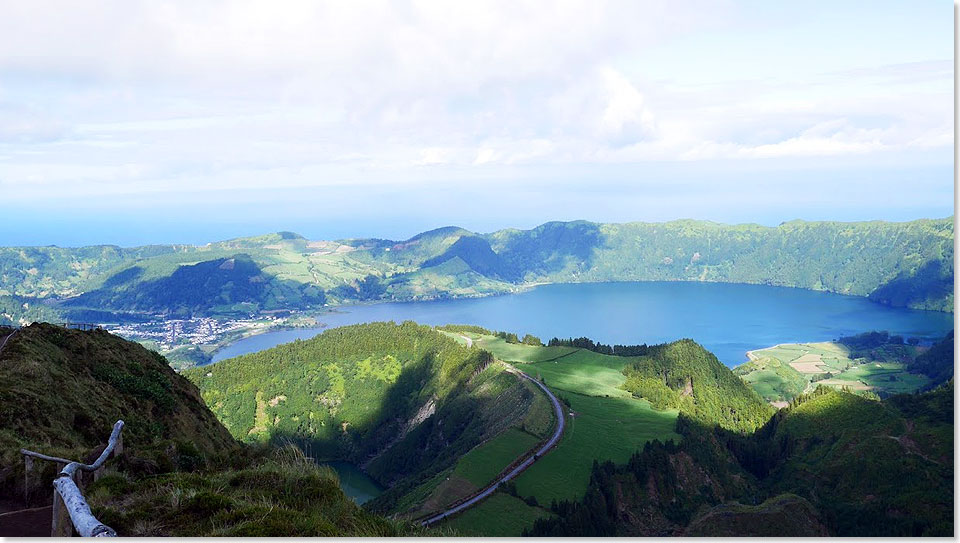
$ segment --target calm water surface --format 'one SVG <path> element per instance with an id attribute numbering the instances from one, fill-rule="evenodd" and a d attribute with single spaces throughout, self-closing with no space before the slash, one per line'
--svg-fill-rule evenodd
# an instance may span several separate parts
<path id="1" fill-rule="evenodd" d="M 929 340 L 941 337 L 953 327 L 953 315 L 949 313 L 892 308 L 871 302 L 865 298 L 771 286 L 689 282 L 639 282 L 635 283 L 593 283 L 545 285 L 523 293 L 483 298 L 422 302 L 390 303 L 340 308 L 319 318 L 328 328 L 365 322 L 410 320 L 429 325 L 453 323 L 478 325 L 495 330 L 506 330 L 520 334 L 531 333 L 546 341 L 552 337 L 586 336 L 606 344 L 660 343 L 681 338 L 691 338 L 703 345 L 730 367 L 746 361 L 746 351 L 787 342 L 824 341 L 871 330 L 885 330 L 908 337 L 913 336 Z M 298 339 L 310 338 L 324 330 L 317 328 L 273 332 L 244 339 L 217 352 L 214 361 L 261 350 Z"/>
<path id="2" fill-rule="evenodd" d="M 337 473 L 340 480 L 340 486 L 344 493 L 358 504 L 362 504 L 369 500 L 374 498 L 382 493 L 383 489 L 377 483 L 358 467 L 350 463 L 337 461 L 324 463 L 334 469 Z"/>

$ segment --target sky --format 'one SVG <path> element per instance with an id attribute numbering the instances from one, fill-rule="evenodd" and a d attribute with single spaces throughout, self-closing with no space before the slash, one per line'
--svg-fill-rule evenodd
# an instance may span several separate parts
<path id="1" fill-rule="evenodd" d="M 453 224 L 484 233 L 506 227 L 529 228 L 550 220 L 661 221 L 683 218 L 774 225 L 790 220 L 905 220 L 953 215 L 954 64 L 953 3 L 945 1 L 819 1 L 795 2 L 700 0 L 403 2 L 232 1 L 180 2 L 0 0 L 0 245 L 198 243 L 289 229 L 313 239 L 368 237 L 404 239 L 424 230 Z"/>

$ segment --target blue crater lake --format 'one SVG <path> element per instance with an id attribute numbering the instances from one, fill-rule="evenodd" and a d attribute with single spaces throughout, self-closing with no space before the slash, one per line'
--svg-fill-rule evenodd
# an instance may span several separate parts
<path id="1" fill-rule="evenodd" d="M 730 367 L 746 361 L 746 351 L 782 343 L 825 341 L 872 330 L 881 330 L 926 341 L 938 339 L 954 327 L 953 313 L 887 307 L 862 298 L 800 289 L 755 285 L 690 282 L 624 282 L 620 283 L 585 283 L 544 285 L 522 293 L 490 297 L 423 302 L 386 303 L 344 307 L 318 317 L 328 328 L 366 322 L 411 320 L 427 325 L 474 324 L 495 330 L 534 334 L 545 341 L 553 337 L 587 337 L 606 344 L 655 344 L 688 337 L 705 346 Z M 300 339 L 308 339 L 323 331 L 323 327 L 272 332 L 240 340 L 214 354 L 213 362 Z"/>

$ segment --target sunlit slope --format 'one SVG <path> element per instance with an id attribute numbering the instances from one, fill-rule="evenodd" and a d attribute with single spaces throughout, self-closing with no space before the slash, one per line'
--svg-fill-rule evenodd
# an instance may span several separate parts
<path id="1" fill-rule="evenodd" d="M 539 400 L 540 394 L 481 349 L 469 349 L 430 327 L 409 322 L 364 324 L 331 329 L 316 337 L 184 372 L 197 383 L 207 403 L 238 439 L 276 443 L 295 442 L 306 448 L 311 455 L 322 460 L 346 460 L 361 466 L 389 490 L 365 505 L 372 510 L 413 517 L 466 495 L 512 461 L 507 457 L 544 436 L 553 422 Z M 459 463 L 473 456 L 481 463 Z M 450 483 L 445 478 L 455 472 Z"/>
<path id="2" fill-rule="evenodd" d="M 650 445 L 623 464 L 598 465 L 594 468 L 586 498 L 551 506 L 552 517 L 541 518 L 527 534 L 537 536 L 659 536 L 682 535 L 711 536 L 950 536 L 953 532 L 953 381 L 928 393 L 895 396 L 882 401 L 824 387 L 797 399 L 791 406 L 778 412 L 756 433 L 741 435 L 682 416 L 676 430 L 684 437 L 679 444 Z"/>
<path id="3" fill-rule="evenodd" d="M 863 296 L 888 305 L 951 311 L 953 306 L 953 221 L 949 218 L 896 223 L 879 221 L 854 223 L 793 221 L 774 227 L 723 224 L 688 220 L 659 223 L 600 224 L 581 221 L 547 223 L 531 230 L 508 229 L 482 235 L 452 226 L 425 232 L 407 240 L 361 239 L 310 241 L 294 233 L 283 232 L 201 245 L 172 245 L 125 248 L 106 246 L 75 248 L 39 247 L 0 248 L 0 296 L 45 299 L 71 300 L 61 307 L 76 317 L 94 311 L 189 315 L 235 315 L 273 309 L 305 309 L 324 305 L 375 300 L 417 300 L 511 292 L 526 285 L 544 282 L 686 280 L 779 285 Z M 232 260 L 244 263 L 242 274 L 225 273 L 221 266 Z M 0 318 L 16 322 L 27 317 L 27 307 Z"/>
<path id="4" fill-rule="evenodd" d="M 931 347 L 906 344 L 900 337 L 893 343 L 885 333 L 871 332 L 834 342 L 783 344 L 750 352 L 751 361 L 734 368 L 734 373 L 740 376 L 766 400 L 779 406 L 785 405 L 804 392 L 810 392 L 820 385 L 871 393 L 883 397 L 929 389 L 953 377 L 953 350 L 952 333 Z"/>
<path id="5" fill-rule="evenodd" d="M 529 375 L 539 378 L 563 400 L 569 403 L 569 411 L 575 414 L 568 418 L 567 431 L 557 447 L 515 480 L 519 496 L 533 496 L 541 504 L 548 505 L 553 499 L 578 498 L 586 489 L 593 462 L 608 460 L 622 462 L 647 442 L 654 439 L 664 440 L 678 438 L 673 431 L 677 410 L 656 411 L 646 400 L 633 398 L 629 392 L 619 387 L 627 380 L 622 371 L 633 359 L 603 355 L 585 350 L 565 347 L 542 347 L 512 344 L 491 336 L 476 336 L 475 345 L 490 350 L 496 357 L 510 362 Z"/>

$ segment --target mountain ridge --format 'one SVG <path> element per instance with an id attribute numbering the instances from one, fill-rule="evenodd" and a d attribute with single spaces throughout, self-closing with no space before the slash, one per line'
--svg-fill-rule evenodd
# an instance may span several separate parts
<path id="1" fill-rule="evenodd" d="M 400 241 L 371 238 L 313 241 L 289 231 L 214 242 L 203 245 L 155 245 L 127 248 L 106 245 L 66 249 L 54 247 L 0 247 L 0 296 L 20 297 L 22 304 L 39 301 L 70 316 L 89 310 L 134 311 L 146 314 L 192 316 L 255 314 L 266 309 L 305 309 L 363 301 L 406 301 L 506 293 L 538 283 L 634 281 L 708 281 L 786 286 L 868 297 L 879 304 L 953 312 L 953 220 L 948 218 L 895 222 L 790 221 L 774 227 L 751 224 L 731 225 L 688 219 L 665 222 L 596 223 L 587 221 L 549 222 L 529 230 L 503 229 L 481 235 L 453 225 L 431 230 Z M 195 306 L 174 303 L 177 290 L 188 286 L 186 268 L 231 258 L 249 259 L 258 269 L 243 281 L 262 280 L 267 285 L 251 296 L 242 295 L 243 285 L 233 282 L 222 291 L 210 292 L 205 303 Z M 123 290 L 153 281 L 172 299 L 151 295 L 136 303 L 126 299 Z M 13 309 L 0 319 L 21 323 L 27 312 Z M 466 264 L 442 268 L 456 256 Z M 167 280 L 180 272 L 182 279 Z"/>

